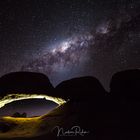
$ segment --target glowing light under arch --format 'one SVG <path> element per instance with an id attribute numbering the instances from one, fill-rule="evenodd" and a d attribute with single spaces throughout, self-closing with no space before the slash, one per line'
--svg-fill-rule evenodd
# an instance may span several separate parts
<path id="1" fill-rule="evenodd" d="M 5 98 L 0 99 L 0 108 L 4 107 L 5 105 L 10 103 L 14 101 L 22 100 L 27 99 L 44 99 L 52 101 L 59 105 L 61 105 L 67 102 L 64 100 L 65 99 L 50 96 L 42 94 L 10 94 L 4 97 Z"/>

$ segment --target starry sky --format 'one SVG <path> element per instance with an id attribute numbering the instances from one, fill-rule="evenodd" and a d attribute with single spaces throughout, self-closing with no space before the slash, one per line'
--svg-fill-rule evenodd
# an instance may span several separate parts
<path id="1" fill-rule="evenodd" d="M 106 89 L 108 89 L 111 76 L 118 71 L 126 69 L 140 68 L 140 1 L 138 0 L 1 0 L 0 3 L 0 76 L 10 72 L 21 71 L 26 71 L 41 72 L 47 75 L 50 79 L 53 85 L 55 86 L 62 81 L 75 77 L 84 76 L 93 76 L 99 79 Z"/>

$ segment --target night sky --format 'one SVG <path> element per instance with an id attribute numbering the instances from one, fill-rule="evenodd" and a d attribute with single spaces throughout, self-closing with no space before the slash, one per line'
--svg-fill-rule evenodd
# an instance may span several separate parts
<path id="1" fill-rule="evenodd" d="M 41 72 L 47 75 L 50 79 L 54 86 L 62 81 L 73 77 L 86 76 L 90 75 L 98 78 L 107 90 L 111 76 L 116 72 L 125 69 L 140 68 L 140 0 L 1 0 L 0 3 L 0 76 L 10 72 L 21 71 L 26 71 Z"/>

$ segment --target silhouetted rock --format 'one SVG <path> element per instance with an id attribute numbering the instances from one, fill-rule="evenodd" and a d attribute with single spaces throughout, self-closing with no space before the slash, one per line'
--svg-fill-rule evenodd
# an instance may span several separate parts
<path id="1" fill-rule="evenodd" d="M 46 75 L 40 73 L 26 72 L 13 72 L 15 73 L 10 73 L 1 77 L 0 80 L 0 96 L 3 97 L 5 93 L 12 93 L 16 92 L 17 94 L 17 92 L 22 93 L 39 93 L 37 94 L 41 93 L 41 94 L 45 93 L 45 94 L 51 91 L 53 88 L 52 83 L 51 85 L 50 81 Z"/>
<path id="2" fill-rule="evenodd" d="M 27 114 L 25 112 L 21 114 L 18 112 L 15 113 L 11 116 L 14 117 L 21 117 L 26 118 L 27 116 Z"/>
<path id="3" fill-rule="evenodd" d="M 74 78 L 70 80 L 64 81 L 57 86 L 56 86 L 55 90 L 56 94 L 56 96 L 61 97 L 65 99 L 75 99 L 77 100 L 82 99 L 87 100 L 85 99 L 90 99 L 92 100 L 94 98 L 98 98 L 96 97 L 100 98 L 104 97 L 106 93 L 103 87 L 97 79 L 93 77 L 81 77 L 79 78 Z"/>
<path id="4" fill-rule="evenodd" d="M 107 131 L 106 126 L 107 124 L 105 123 L 106 117 L 108 120 L 108 116 L 106 112 L 108 108 L 109 102 L 108 103 L 107 93 L 104 89 L 100 83 L 96 78 L 88 76 L 88 77 L 73 78 L 73 79 L 65 81 L 59 84 L 55 89 L 56 96 L 60 97 L 67 100 L 68 99 L 70 99 L 70 101 L 66 103 L 70 106 L 71 114 L 67 116 L 68 118 L 74 115 L 75 115 L 75 120 L 67 123 L 74 124 L 80 124 L 78 125 L 90 131 L 90 134 L 87 136 L 93 135 L 96 137 L 96 134 L 94 135 L 94 133 L 96 133 L 100 132 L 102 130 L 104 134 L 104 130 Z"/>
<path id="5" fill-rule="evenodd" d="M 25 118 L 27 117 L 27 113 L 24 112 L 24 113 L 20 115 Z"/>
<path id="6" fill-rule="evenodd" d="M 128 70 L 119 72 L 115 74 L 112 78 L 110 86 L 111 89 L 112 101 L 115 104 L 111 105 L 114 107 L 112 111 L 116 111 L 118 118 L 116 116 L 116 121 L 117 119 L 120 123 L 119 128 L 120 133 L 121 131 L 121 135 L 119 135 L 125 139 L 132 138 L 132 136 L 137 138 L 140 139 L 139 134 L 140 130 L 139 125 L 140 127 L 140 115 L 139 111 L 140 105 L 140 70 L 136 69 L 137 70 Z M 115 119 L 115 116 L 114 117 Z"/>
<path id="7" fill-rule="evenodd" d="M 111 92 L 113 96 L 118 96 L 133 97 L 140 97 L 140 70 L 136 69 L 138 70 L 128 70 L 116 73 L 117 74 L 113 75 L 110 86 L 111 91 L 109 92 Z"/>
<path id="8" fill-rule="evenodd" d="M 63 105 L 56 108 L 48 114 L 41 117 L 42 123 L 37 128 L 37 133 L 41 134 L 43 133 L 45 134 L 35 138 L 30 139 L 44 139 L 48 138 L 53 139 L 57 139 L 56 133 L 52 133 L 52 128 L 58 125 L 62 126 L 64 129 L 68 129 L 75 125 L 77 125 L 91 133 L 87 134 L 88 135 L 81 138 L 90 139 L 91 136 L 93 140 L 94 139 L 111 139 L 109 140 L 116 139 L 124 139 L 130 135 L 134 136 L 138 135 L 140 131 L 139 127 L 140 123 L 139 106 L 140 108 L 140 85 L 139 87 L 140 81 L 140 70 L 126 70 L 128 71 L 117 72 L 113 77 L 110 85 L 111 91 L 110 90 L 111 96 L 106 96 L 108 95 L 100 83 L 96 78 L 92 77 L 86 77 L 74 78 L 70 80 L 64 81 L 54 88 L 51 86 L 49 94 L 55 97 L 66 99 L 70 99 L 70 101 Z M 16 112 L 12 117 L 26 117 L 26 113 L 21 114 Z M 7 126 L 7 124 L 3 124 L 3 130 L 8 131 L 11 127 Z M 32 86 L 31 89 L 36 91 L 36 89 L 42 87 L 40 86 L 37 87 L 38 80 L 36 83 L 36 87 Z M 45 88 L 48 89 L 47 83 L 44 82 Z M 35 82 L 31 80 L 31 85 Z M 23 86 L 23 89 L 26 88 L 26 86 Z M 46 94 L 49 93 L 45 90 Z M 23 80 L 22 77 L 20 80 L 27 81 Z"/>
<path id="9" fill-rule="evenodd" d="M 20 117 L 21 116 L 19 112 L 17 112 L 13 114 L 12 117 Z"/>

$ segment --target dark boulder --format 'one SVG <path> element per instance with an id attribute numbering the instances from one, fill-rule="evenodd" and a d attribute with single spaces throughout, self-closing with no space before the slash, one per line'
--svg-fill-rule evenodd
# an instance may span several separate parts
<path id="1" fill-rule="evenodd" d="M 139 129 L 140 123 L 140 115 L 139 111 L 140 105 L 140 70 L 136 69 L 137 70 L 128 70 L 116 73 L 112 78 L 110 86 L 111 90 L 112 100 L 114 104 L 113 109 L 114 112 L 115 110 L 118 117 L 116 120 L 120 121 L 119 130 L 121 132 L 121 136 L 127 138 L 125 137 L 129 138 L 131 136 L 139 137 L 140 127 Z"/>
<path id="2" fill-rule="evenodd" d="M 24 113 L 20 115 L 25 118 L 27 117 L 27 113 L 24 112 Z"/>
<path id="3" fill-rule="evenodd" d="M 106 93 L 103 87 L 97 79 L 93 77 L 91 77 L 87 76 L 89 77 L 84 77 L 69 79 L 71 80 L 64 81 L 57 86 L 56 86 L 55 90 L 56 94 L 56 96 L 63 98 L 67 100 L 68 99 L 79 100 L 83 99 L 84 100 L 88 99 L 87 100 L 91 99 L 92 101 L 95 98 L 100 98 L 104 97 Z"/>
<path id="4" fill-rule="evenodd" d="M 19 117 L 26 118 L 27 116 L 27 114 L 25 112 L 21 114 L 19 112 L 15 112 L 12 116 L 13 117 Z"/>
<path id="5" fill-rule="evenodd" d="M 41 94 L 50 92 L 53 88 L 52 83 L 51 85 L 50 81 L 46 75 L 40 73 L 26 72 L 13 72 L 15 73 L 10 73 L 1 77 L 0 80 L 0 95 L 1 97 L 5 96 L 5 93 L 15 93 L 13 92 L 20 93 L 34 93 L 32 94 L 39 93 L 37 94 L 41 93 Z"/>
<path id="6" fill-rule="evenodd" d="M 21 116 L 19 112 L 15 112 L 12 116 L 13 117 L 20 117 Z"/>
<path id="7" fill-rule="evenodd" d="M 140 97 L 140 70 L 136 69 L 137 70 L 128 70 L 116 73 L 117 74 L 113 75 L 110 86 L 110 91 L 112 94 L 112 95 L 117 97 L 118 96 L 133 97 Z"/>

